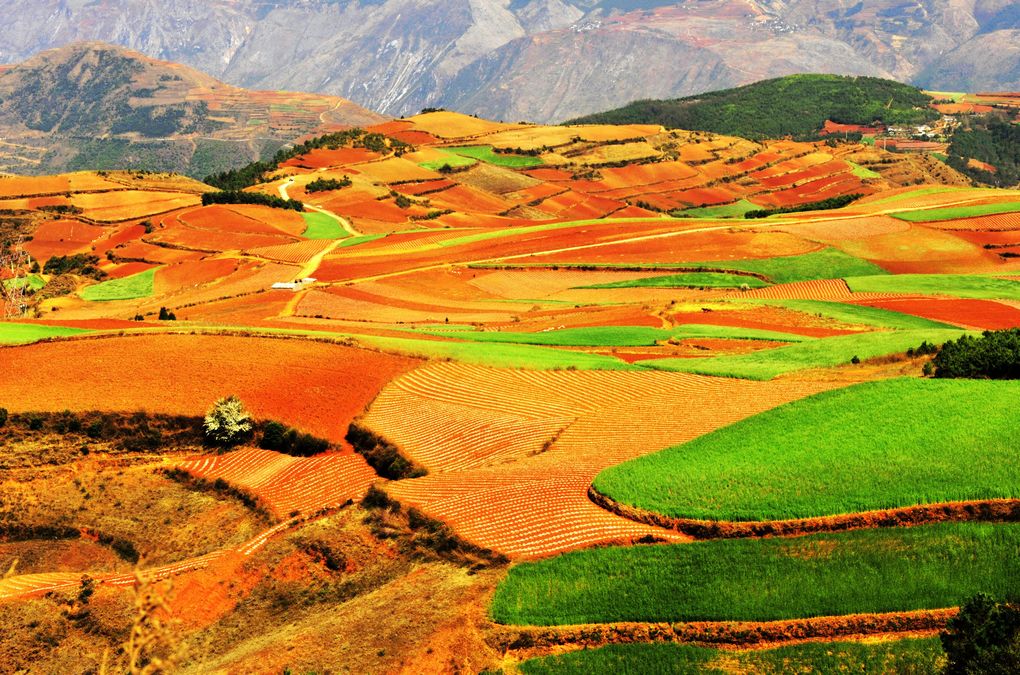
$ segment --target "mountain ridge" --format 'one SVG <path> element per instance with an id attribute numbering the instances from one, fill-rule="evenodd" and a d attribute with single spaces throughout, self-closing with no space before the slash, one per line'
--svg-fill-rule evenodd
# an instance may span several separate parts
<path id="1" fill-rule="evenodd" d="M 43 0 L 26 7 L 16 0 L 0 0 L 0 8 L 13 19 L 0 29 L 0 61 L 19 61 L 42 49 L 88 38 L 119 43 L 158 58 L 186 63 L 233 84 L 250 88 L 313 91 L 342 96 L 390 116 L 410 115 L 425 107 L 446 107 L 493 118 L 553 122 L 606 109 L 626 99 L 679 97 L 798 72 L 821 72 L 888 77 L 930 89 L 960 91 L 1020 89 L 1020 14 L 1009 0 L 865 0 L 833 3 L 820 0 L 621 1 L 565 0 L 278 0 L 268 4 L 252 0 L 158 3 L 153 0 L 109 0 L 86 7 L 70 0 Z M 678 75 L 662 71 L 662 59 L 685 65 Z M 608 72 L 624 93 L 605 87 Z"/>

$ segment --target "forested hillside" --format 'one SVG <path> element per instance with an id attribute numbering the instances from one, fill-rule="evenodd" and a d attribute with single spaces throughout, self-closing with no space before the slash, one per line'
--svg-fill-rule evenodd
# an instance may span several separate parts
<path id="1" fill-rule="evenodd" d="M 936 118 L 938 114 L 929 108 L 930 97 L 914 87 L 882 78 L 827 75 L 794 75 L 760 82 L 745 86 L 678 99 L 637 101 L 621 108 L 575 119 L 570 123 L 661 124 L 667 127 L 720 133 L 754 139 L 788 137 L 803 139 L 816 136 L 826 119 L 841 123 L 866 125 L 879 120 L 887 125 L 920 123 Z"/>

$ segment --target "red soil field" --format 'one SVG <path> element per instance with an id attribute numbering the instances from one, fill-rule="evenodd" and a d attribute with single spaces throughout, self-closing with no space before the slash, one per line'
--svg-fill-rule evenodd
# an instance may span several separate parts
<path id="1" fill-rule="evenodd" d="M 167 244 L 205 252 L 218 252 L 268 246 L 276 246 L 295 242 L 297 240 L 280 232 L 273 234 L 254 234 L 241 231 L 233 232 L 215 229 L 199 229 L 183 223 L 168 223 L 168 228 L 156 230 L 153 234 L 145 236 L 145 241 Z"/>
<path id="2" fill-rule="evenodd" d="M 432 193 L 439 192 L 457 185 L 455 182 L 447 179 L 438 179 L 440 180 L 422 181 L 424 182 L 404 184 L 394 186 L 394 190 L 409 196 L 417 196 Z"/>
<path id="3" fill-rule="evenodd" d="M 344 504 L 347 500 L 360 499 L 378 477 L 362 456 L 352 453 L 329 453 L 307 458 L 300 458 L 255 448 L 244 448 L 226 454 L 208 455 L 192 459 L 181 464 L 180 468 L 198 477 L 213 481 L 221 479 L 245 489 L 254 494 L 279 517 L 284 518 L 297 512 L 305 515 Z"/>
<path id="4" fill-rule="evenodd" d="M 839 242 L 895 233 L 909 230 L 912 226 L 908 222 L 888 216 L 874 216 L 861 218 L 831 219 L 822 219 L 806 218 L 800 223 L 781 226 L 781 230 L 798 236 L 832 244 Z"/>
<path id="5" fill-rule="evenodd" d="M 886 309 L 962 326 L 968 328 L 997 330 L 1020 327 L 1020 309 L 989 300 L 966 299 L 908 298 L 892 300 L 860 302 L 859 304 Z"/>
<path id="6" fill-rule="evenodd" d="M 1020 244 L 1020 230 L 997 230 L 985 231 L 953 230 L 955 236 L 980 246 L 989 245 L 999 247 L 1008 247 Z"/>
<path id="7" fill-rule="evenodd" d="M 666 358 L 702 358 L 710 356 L 743 354 L 786 346 L 789 342 L 757 340 L 746 340 L 722 338 L 686 338 L 678 341 L 674 344 L 666 344 L 654 347 L 638 347 L 594 352 L 596 353 L 617 358 L 628 363 L 638 363 L 642 361 Z"/>
<path id="8" fill-rule="evenodd" d="M 332 245 L 331 241 L 323 240 L 309 240 L 297 243 L 268 247 L 252 248 L 245 252 L 251 255 L 269 259 L 298 264 L 302 264 L 309 261 L 316 255 Z"/>
<path id="9" fill-rule="evenodd" d="M 121 278 L 133 275 L 153 268 L 155 265 L 145 262 L 129 262 L 127 263 L 105 266 L 107 265 L 101 265 L 101 269 L 106 272 L 111 279 Z"/>
<path id="10" fill-rule="evenodd" d="M 954 230 L 996 231 L 1013 230 L 1020 231 L 1020 212 L 1000 214 L 949 221 L 934 221 L 926 223 L 929 227 L 941 229 Z"/>
<path id="11" fill-rule="evenodd" d="M 171 264 L 200 259 L 204 254 L 191 251 L 187 251 L 148 244 L 138 240 L 112 248 L 114 254 L 121 258 L 136 258 L 156 264 Z"/>
<path id="12" fill-rule="evenodd" d="M 12 176 L 0 177 L 0 198 L 10 198 L 65 193 L 70 190 L 70 181 L 68 175 L 40 176 Z"/>
<path id="13" fill-rule="evenodd" d="M 996 108 L 991 106 L 971 103 L 953 103 L 949 104 L 938 104 L 931 106 L 940 113 L 947 115 L 972 114 L 981 114 L 991 112 Z"/>
<path id="14" fill-rule="evenodd" d="M 631 237 L 698 228 L 697 222 L 673 221 L 654 219 L 639 222 L 621 223 L 611 220 L 558 229 L 545 230 L 475 242 L 458 247 L 449 247 L 398 257 L 379 255 L 374 258 L 349 256 L 352 250 L 339 249 L 337 256 L 328 256 L 315 274 L 322 281 L 337 281 L 389 273 L 430 265 L 446 264 L 452 261 L 475 261 L 518 255 L 528 256 L 537 251 L 558 250 L 562 248 L 615 240 Z M 545 258 L 536 256 L 536 260 L 528 262 L 546 262 Z"/>
<path id="15" fill-rule="evenodd" d="M 262 293 L 209 302 L 187 309 L 188 319 L 232 326 L 258 326 L 265 325 L 280 315 L 295 295 L 291 290 L 269 290 Z"/>
<path id="16" fill-rule="evenodd" d="M 512 308 L 505 306 L 490 308 L 473 308 L 430 303 L 410 302 L 397 297 L 376 295 L 359 290 L 353 287 L 334 287 L 325 292 L 314 290 L 306 294 L 297 307 L 297 315 L 305 317 L 323 317 L 364 322 L 398 323 L 407 321 L 441 323 L 448 319 L 461 323 L 480 321 L 509 321 L 512 315 Z"/>
<path id="17" fill-rule="evenodd" d="M 736 260 L 798 255 L 821 249 L 820 245 L 781 232 L 732 232 L 721 228 L 716 231 L 687 233 L 674 236 L 616 244 L 546 255 L 537 254 L 535 262 L 550 263 L 589 263 L 638 264 Z M 669 274 L 670 270 L 664 270 L 662 274 Z"/>
<path id="18" fill-rule="evenodd" d="M 316 169 L 348 164 L 353 164 L 378 159 L 381 155 L 363 148 L 350 148 L 330 149 L 320 148 L 298 157 L 292 158 L 281 166 Z"/>
<path id="19" fill-rule="evenodd" d="M 527 170 L 522 173 L 542 181 L 567 181 L 572 179 L 572 173 L 559 169 L 544 168 L 540 169 L 535 169 Z"/>
<path id="20" fill-rule="evenodd" d="M 107 229 L 73 220 L 57 220 L 45 222 L 34 232 L 32 240 L 25 243 L 25 250 L 29 252 L 33 258 L 43 263 L 51 257 L 68 255 L 88 251 L 93 243 L 107 233 Z"/>
<path id="21" fill-rule="evenodd" d="M 234 259 L 207 259 L 199 261 L 187 262 L 162 268 L 156 273 L 154 283 L 154 295 L 161 295 L 182 289 L 209 283 L 230 275 L 238 269 L 238 261 Z"/>
<path id="22" fill-rule="evenodd" d="M 418 369 L 387 386 L 374 403 L 364 421 L 432 471 L 428 477 L 391 483 L 387 488 L 397 498 L 445 520 L 471 541 L 517 557 L 535 557 L 602 543 L 630 541 L 645 536 L 684 540 L 675 533 L 623 519 L 595 506 L 586 495 L 593 476 L 606 467 L 679 443 L 766 409 L 829 388 L 823 383 L 771 382 L 766 383 L 658 372 L 536 372 L 489 369 L 465 365 L 436 363 Z M 563 429 L 551 448 L 540 450 Z"/>
<path id="23" fill-rule="evenodd" d="M 393 138 L 415 146 L 422 145 L 429 145 L 439 143 L 440 139 L 424 131 L 412 130 L 408 131 L 400 131 L 388 134 Z"/>
<path id="24" fill-rule="evenodd" d="M 72 200 L 74 205 L 83 209 L 85 217 L 104 222 L 121 222 L 167 212 L 197 204 L 201 201 L 197 195 L 184 193 L 135 190 L 119 190 L 100 193 L 78 193 L 73 195 Z"/>
<path id="25" fill-rule="evenodd" d="M 430 200 L 439 208 L 447 208 L 452 210 L 493 214 L 500 213 L 513 206 L 502 198 L 465 185 L 459 185 L 430 196 Z"/>
<path id="26" fill-rule="evenodd" d="M 726 189 L 722 188 L 700 188 L 673 193 L 668 196 L 696 207 L 700 206 L 715 205 L 729 203 L 734 201 L 734 194 Z"/>
<path id="27" fill-rule="evenodd" d="M 826 120 L 821 131 L 821 135 L 852 133 L 859 133 L 863 135 L 875 135 L 884 131 L 884 127 L 871 127 L 859 125 L 837 123 L 830 120 Z"/>
<path id="28" fill-rule="evenodd" d="M 300 214 L 293 211 L 253 205 L 211 205 L 183 212 L 178 217 L 179 221 L 193 228 L 218 232 L 256 234 L 279 236 L 293 235 L 293 229 L 299 227 L 303 230 L 306 225 Z"/>
<path id="29" fill-rule="evenodd" d="M 689 312 L 670 314 L 670 320 L 677 324 L 700 324 L 737 327 L 791 333 L 814 337 L 828 337 L 856 332 L 832 327 L 833 321 L 779 307 L 758 306 L 745 309 L 733 310 L 718 310 L 707 312 Z"/>
<path id="30" fill-rule="evenodd" d="M 11 410 L 25 411 L 70 410 L 148 411 L 172 414 L 202 415 L 218 397 L 238 394 L 257 418 L 274 418 L 337 443 L 343 438 L 350 420 L 358 415 L 386 382 L 417 364 L 417 360 L 306 340 L 200 335 L 152 335 L 76 340 L 0 349 L 0 370 L 6 374 L 0 383 L 0 397 Z"/>
<path id="31" fill-rule="evenodd" d="M 142 225 L 128 223 L 115 226 L 107 237 L 101 239 L 96 242 L 96 255 L 102 257 L 109 251 L 121 245 L 141 238 L 145 234 L 145 230 Z"/>

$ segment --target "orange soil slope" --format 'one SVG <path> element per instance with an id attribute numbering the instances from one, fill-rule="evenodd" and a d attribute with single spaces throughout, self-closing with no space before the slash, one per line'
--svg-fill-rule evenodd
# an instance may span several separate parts
<path id="1" fill-rule="evenodd" d="M 761 411 L 823 390 L 833 385 L 790 381 L 756 382 L 664 372 L 540 372 L 491 369 L 460 364 L 436 363 L 414 370 L 386 387 L 372 406 L 364 421 L 432 471 L 428 477 L 391 483 L 387 488 L 394 496 L 447 521 L 469 540 L 513 556 L 536 557 L 590 545 L 652 537 L 675 538 L 675 534 L 618 517 L 594 505 L 587 497 L 588 485 L 603 468 L 688 440 Z"/>
<path id="2" fill-rule="evenodd" d="M 267 450 L 252 448 L 245 448 L 223 455 L 210 455 L 194 458 L 181 464 L 180 468 L 198 477 L 210 480 L 221 479 L 251 491 L 280 518 L 298 513 L 307 515 L 325 508 L 337 507 L 349 500 L 359 499 L 378 477 L 361 456 L 351 453 L 331 453 L 305 458 L 294 457 Z"/>
<path id="3" fill-rule="evenodd" d="M 9 409 L 21 411 L 72 410 L 148 411 L 172 414 L 201 415 L 218 398 L 233 394 L 242 398 L 256 417 L 277 419 L 311 433 L 340 442 L 350 421 L 363 410 L 386 382 L 415 365 L 415 360 L 336 345 L 299 340 L 201 335 L 151 335 L 116 338 L 76 340 L 0 349 L 0 398 Z"/>

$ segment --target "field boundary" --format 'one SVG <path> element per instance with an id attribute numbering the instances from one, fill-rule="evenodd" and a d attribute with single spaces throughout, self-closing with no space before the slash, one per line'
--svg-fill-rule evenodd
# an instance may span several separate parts
<path id="1" fill-rule="evenodd" d="M 809 518 L 769 521 L 717 521 L 672 517 L 621 503 L 599 491 L 592 484 L 588 489 L 588 498 L 598 506 L 612 513 L 637 522 L 683 533 L 698 539 L 722 539 L 776 536 L 793 536 L 806 534 L 889 527 L 901 527 L 946 522 L 1020 522 L 1020 499 L 996 499 L 938 503 Z"/>
<path id="2" fill-rule="evenodd" d="M 564 646 L 592 648 L 615 644 L 663 642 L 682 643 L 715 647 L 723 646 L 746 647 L 783 644 L 793 641 L 828 640 L 882 634 L 941 630 L 958 612 L 957 607 L 876 614 L 859 614 L 761 622 L 737 621 L 709 621 L 666 623 L 629 622 L 556 626 L 513 626 L 497 625 L 487 638 L 488 645 L 503 651 Z"/>

